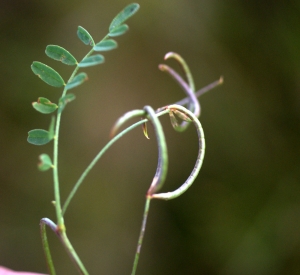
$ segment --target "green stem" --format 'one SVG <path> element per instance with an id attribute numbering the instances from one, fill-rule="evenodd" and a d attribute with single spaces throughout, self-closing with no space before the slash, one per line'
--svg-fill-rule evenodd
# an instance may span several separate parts
<path id="1" fill-rule="evenodd" d="M 59 234 L 60 238 L 68 253 L 70 257 L 73 261 L 80 275 L 89 275 L 88 271 L 86 269 L 80 259 L 72 245 L 67 236 L 65 231 Z"/>
<path id="2" fill-rule="evenodd" d="M 144 211 L 142 224 L 139 237 L 138 242 L 137 248 L 133 265 L 133 267 L 131 275 L 135 275 L 136 273 L 138 263 L 142 245 L 143 240 L 145 232 L 148 215 L 150 206 L 151 197 L 147 196 L 146 200 L 145 205 Z"/>

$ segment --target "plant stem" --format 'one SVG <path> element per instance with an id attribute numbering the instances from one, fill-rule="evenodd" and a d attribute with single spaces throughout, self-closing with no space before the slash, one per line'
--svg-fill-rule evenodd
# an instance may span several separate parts
<path id="1" fill-rule="evenodd" d="M 133 267 L 131 275 L 135 275 L 136 273 L 138 263 L 142 245 L 143 239 L 145 232 L 148 215 L 150 206 L 151 197 L 147 195 L 146 199 L 144 211 L 142 224 L 139 237 L 137 248 L 133 265 Z"/>
<path id="2" fill-rule="evenodd" d="M 63 244 L 65 247 L 70 257 L 73 261 L 77 269 L 81 275 L 89 275 L 88 271 L 86 269 L 81 261 L 72 245 L 67 236 L 65 231 L 60 234 L 59 235 Z"/>

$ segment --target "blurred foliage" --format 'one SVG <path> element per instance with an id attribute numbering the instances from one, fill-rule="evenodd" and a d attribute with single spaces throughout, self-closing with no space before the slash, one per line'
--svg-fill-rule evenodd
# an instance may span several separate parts
<path id="1" fill-rule="evenodd" d="M 201 121 L 206 135 L 207 148 L 203 167 L 197 180 L 189 191 L 179 198 L 170 202 L 153 201 L 151 208 L 138 274 L 170 274 L 241 275 L 298 274 L 300 270 L 300 171 L 299 167 L 300 111 L 300 1 L 258 1 L 140 0 L 141 10 L 130 22 L 130 32 L 118 41 L 119 49 L 106 55 L 106 63 L 98 67 L 87 69 L 89 81 L 75 90 L 76 100 L 69 105 L 63 116 L 59 159 L 62 191 L 64 198 L 85 167 L 107 141 L 110 128 L 116 119 L 125 112 L 148 104 L 156 108 L 181 99 L 183 94 L 173 81 L 157 69 L 167 51 L 179 52 L 187 61 L 192 71 L 198 89 L 224 75 L 225 82 L 223 86 L 203 96 Z M 52 143 L 41 148 L 26 143 L 27 132 L 34 128 L 46 128 L 49 124 L 49 116 L 37 113 L 30 104 L 40 96 L 46 97 L 56 104 L 61 92 L 39 81 L 29 68 L 33 61 L 45 62 L 67 78 L 72 70 L 50 59 L 43 53 L 47 44 L 57 44 L 69 50 L 79 61 L 87 51 L 76 36 L 77 25 L 85 26 L 97 41 L 106 34 L 111 20 L 128 2 L 123 0 L 103 1 L 98 0 L 70 1 L 5 0 L 0 2 L 1 62 L 0 125 L 1 129 L 0 192 L 0 264 L 18 270 L 47 272 L 39 234 L 39 220 L 44 216 L 54 219 L 54 210 L 50 203 L 53 198 L 52 173 L 39 173 L 36 167 L 39 153 L 52 153 Z M 136 129 L 113 147 L 103 158 L 80 189 L 66 214 L 68 235 L 91 274 L 130 274 L 143 211 L 144 197 L 156 168 L 157 149 L 153 138 L 149 141 L 144 138 L 141 129 Z M 192 127 L 185 133 L 179 134 L 173 131 L 167 118 L 163 118 L 170 152 L 170 168 L 165 190 L 179 186 L 189 174 L 195 162 L 197 147 L 196 135 Z M 50 245 L 59 274 L 75 274 L 74 269 L 57 238 L 49 231 Z"/>

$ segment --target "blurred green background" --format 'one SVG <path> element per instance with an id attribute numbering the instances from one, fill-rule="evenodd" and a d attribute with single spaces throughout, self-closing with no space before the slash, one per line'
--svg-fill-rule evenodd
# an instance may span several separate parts
<path id="1" fill-rule="evenodd" d="M 86 166 L 107 141 L 110 128 L 117 118 L 127 111 L 149 105 L 155 108 L 174 102 L 184 97 L 182 91 L 170 77 L 157 69 L 167 51 L 176 51 L 186 59 L 193 73 L 198 90 L 223 75 L 226 83 L 201 98 L 202 113 L 200 118 L 206 135 L 207 148 L 203 166 L 198 178 L 189 191 L 175 201 L 152 201 L 138 274 L 268 275 L 300 274 L 300 171 L 299 167 L 300 135 L 300 1 L 276 1 L 140 0 L 141 9 L 128 23 L 131 31 L 118 39 L 119 49 L 105 53 L 105 64 L 83 70 L 89 75 L 89 81 L 73 91 L 78 98 L 63 112 L 59 155 L 61 192 L 64 199 Z M 42 147 L 30 145 L 26 140 L 28 131 L 35 128 L 48 128 L 50 116 L 38 114 L 30 104 L 41 96 L 57 102 L 62 90 L 45 85 L 30 70 L 31 61 L 41 61 L 56 69 L 66 80 L 73 69 L 50 59 L 43 53 L 47 44 L 57 44 L 67 49 L 80 60 L 89 50 L 76 36 L 77 25 L 82 25 L 98 41 L 106 34 L 112 18 L 130 2 L 122 0 L 25 1 L 1 0 L 0 5 L 1 58 L 0 63 L 1 84 L 0 101 L 1 153 L 0 168 L 0 264 L 18 270 L 47 272 L 39 234 L 39 220 L 44 217 L 55 219 L 54 209 L 50 203 L 53 199 L 52 174 L 37 172 L 38 154 L 45 153 L 52 154 L 52 143 Z M 135 129 L 112 147 L 96 166 L 78 192 L 68 210 L 65 219 L 70 239 L 91 274 L 130 274 L 142 217 L 145 195 L 156 169 L 157 155 L 156 143 L 152 130 L 150 142 L 144 138 L 141 129 Z M 197 148 L 197 139 L 193 126 L 180 135 L 171 128 L 168 117 L 162 119 L 167 137 L 170 161 L 169 173 L 164 190 L 173 190 L 187 178 L 195 163 Z M 58 274 L 77 274 L 63 248 L 52 232 L 47 231 Z M 176 62 L 168 61 L 168 65 L 175 66 Z"/>

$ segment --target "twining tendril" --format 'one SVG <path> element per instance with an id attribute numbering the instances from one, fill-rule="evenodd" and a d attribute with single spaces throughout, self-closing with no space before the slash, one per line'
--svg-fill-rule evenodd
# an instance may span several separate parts
<path id="1" fill-rule="evenodd" d="M 194 167 L 190 175 L 186 181 L 177 189 L 175 191 L 164 193 L 155 194 L 151 195 L 151 198 L 162 199 L 166 200 L 173 199 L 179 196 L 185 192 L 192 184 L 196 178 L 201 168 L 203 161 L 205 149 L 205 144 L 204 133 L 200 122 L 196 116 L 190 111 L 184 107 L 179 105 L 170 105 L 165 108 L 170 112 L 170 116 L 174 114 L 179 116 L 182 119 L 193 122 L 194 125 L 197 131 L 199 147 L 197 159 Z M 179 129 L 175 126 L 175 130 Z"/>
<path id="2" fill-rule="evenodd" d="M 184 72 L 187 79 L 187 82 L 174 70 L 170 67 L 168 65 L 162 64 L 159 65 L 159 69 L 166 72 L 170 74 L 170 75 L 181 87 L 184 91 L 188 97 L 189 99 L 187 108 L 192 112 L 193 112 L 196 117 L 200 116 L 201 109 L 200 104 L 195 93 L 195 86 L 192 75 L 188 66 L 184 59 L 178 54 L 173 52 L 170 52 L 166 54 L 164 59 L 175 58 L 173 59 L 177 60 L 182 67 Z M 183 131 L 188 127 L 189 123 L 190 122 L 184 121 L 183 121 L 178 129 L 178 131 Z"/>
<path id="3" fill-rule="evenodd" d="M 189 98 L 188 109 L 194 112 L 197 117 L 200 115 L 200 107 L 199 102 L 194 92 L 193 91 L 180 75 L 177 72 L 167 65 L 163 64 L 160 64 L 159 67 L 160 70 L 164 72 L 166 72 L 178 83 Z"/>
<path id="4" fill-rule="evenodd" d="M 154 177 L 149 189 L 147 193 L 147 196 L 151 196 L 161 188 L 166 178 L 168 166 L 168 160 L 167 147 L 165 137 L 162 126 L 154 111 L 152 107 L 148 106 L 145 106 L 144 109 L 146 112 L 148 116 L 148 118 L 152 124 L 153 125 L 157 140 L 158 146 L 158 160 L 157 169 Z"/>
<path id="5" fill-rule="evenodd" d="M 195 86 L 194 82 L 193 77 L 189 68 L 189 67 L 184 59 L 178 54 L 174 52 L 170 52 L 166 54 L 164 58 L 166 60 L 170 58 L 173 58 L 177 60 L 182 67 L 183 70 L 187 79 L 188 84 L 190 88 L 194 93 L 195 91 Z"/>

